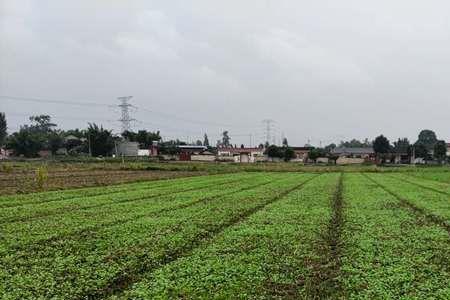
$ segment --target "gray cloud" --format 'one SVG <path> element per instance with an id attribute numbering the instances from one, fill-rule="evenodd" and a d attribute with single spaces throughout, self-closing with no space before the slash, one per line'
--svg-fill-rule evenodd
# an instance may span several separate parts
<path id="1" fill-rule="evenodd" d="M 284 133 L 292 144 L 303 144 L 309 139 L 316 144 L 344 138 L 371 138 L 380 133 L 385 133 L 392 139 L 405 136 L 414 139 L 421 128 L 435 129 L 439 137 L 450 140 L 448 126 L 450 103 L 448 98 L 450 86 L 450 4 L 444 1 L 195 1 L 93 1 L 4 0 L 0 5 L 0 94 L 36 98 L 89 101 L 115 105 L 117 96 L 132 95 L 135 106 L 178 116 L 173 118 L 139 109 L 133 116 L 146 123 L 136 123 L 136 128 L 161 129 L 165 136 L 195 139 L 206 131 L 214 141 L 223 129 L 229 129 L 235 143 L 249 142 L 246 134 L 252 133 L 256 142 L 262 134 L 261 119 L 271 118 L 277 121 L 277 135 Z M 118 129 L 117 119 L 118 110 L 105 107 L 76 107 L 43 103 L 27 103 L 0 99 L 0 109 L 9 113 L 9 123 L 13 128 L 24 122 L 26 114 L 47 113 L 61 117 L 56 120 L 63 128 L 85 126 L 86 121 L 101 120 L 105 126 Z M 194 124 L 180 119 L 196 119 L 212 123 L 231 124 L 227 126 Z"/>

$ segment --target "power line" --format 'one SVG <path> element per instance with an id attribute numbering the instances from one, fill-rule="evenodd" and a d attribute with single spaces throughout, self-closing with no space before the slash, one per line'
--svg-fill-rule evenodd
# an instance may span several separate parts
<path id="1" fill-rule="evenodd" d="M 107 107 L 111 107 L 110 105 L 93 102 L 68 101 L 64 100 L 54 100 L 38 98 L 29 98 L 10 96 L 0 95 L 0 99 L 1 98 L 8 100 L 22 101 L 29 102 L 35 102 L 40 103 L 45 102 L 43 103 L 62 104 L 70 105 L 83 106 L 94 106 Z"/>
<path id="2" fill-rule="evenodd" d="M 230 127 L 233 125 L 228 124 L 224 124 L 206 121 L 193 120 L 191 119 L 183 118 L 170 114 L 158 112 L 151 110 L 148 109 L 140 106 L 138 107 L 135 106 L 135 107 L 151 113 L 157 114 L 159 115 L 168 117 L 174 119 L 185 122 L 198 124 L 201 125 L 207 125 L 221 127 Z"/>

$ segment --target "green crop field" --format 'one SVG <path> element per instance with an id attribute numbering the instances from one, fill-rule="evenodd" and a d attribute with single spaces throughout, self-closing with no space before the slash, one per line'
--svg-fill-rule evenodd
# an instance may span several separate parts
<path id="1" fill-rule="evenodd" d="M 339 168 L 338 172 L 245 172 L 151 181 L 108 186 L 5 196 L 0 196 L 0 299 L 450 299 L 450 171 L 428 170 L 413 172 L 347 172 Z"/>

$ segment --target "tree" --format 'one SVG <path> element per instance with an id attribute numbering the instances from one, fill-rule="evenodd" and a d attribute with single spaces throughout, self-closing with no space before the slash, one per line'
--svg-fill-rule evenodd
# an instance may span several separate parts
<path id="1" fill-rule="evenodd" d="M 211 146 L 209 144 L 209 140 L 207 134 L 205 133 L 204 135 L 203 146 L 207 147 Z"/>
<path id="2" fill-rule="evenodd" d="M 437 141 L 434 147 L 434 157 L 441 162 L 445 160 L 447 152 L 447 146 L 445 142 L 446 141 L 439 140 L 441 141 Z"/>
<path id="3" fill-rule="evenodd" d="M 288 141 L 286 137 L 284 137 L 282 141 L 282 145 L 285 147 L 288 147 Z"/>
<path id="4" fill-rule="evenodd" d="M 390 143 L 388 139 L 382 135 L 381 135 L 377 137 L 376 138 L 373 143 L 373 147 L 375 154 L 376 152 L 377 157 L 382 158 L 382 162 L 384 163 L 386 158 L 386 154 L 389 153 L 391 148 Z"/>
<path id="5" fill-rule="evenodd" d="M 197 140 L 195 144 L 198 146 L 202 146 L 203 145 L 201 140 Z"/>
<path id="6" fill-rule="evenodd" d="M 424 144 L 420 143 L 415 143 L 413 147 L 412 146 L 413 150 L 414 156 L 418 158 L 429 159 L 429 155 L 430 156 L 427 148 Z"/>
<path id="7" fill-rule="evenodd" d="M 19 156 L 22 155 L 29 158 L 36 157 L 38 156 L 38 151 L 42 150 L 44 142 L 43 135 L 38 133 L 33 129 L 29 126 L 25 125 L 26 126 L 22 126 L 18 132 L 16 132 L 9 136 L 7 143 L 8 147 L 12 149 L 15 155 Z"/>
<path id="8" fill-rule="evenodd" d="M 287 162 L 296 157 L 294 150 L 290 147 L 286 146 L 287 147 L 283 147 L 284 151 L 284 161 L 286 161 Z"/>
<path id="9" fill-rule="evenodd" d="M 32 122 L 31 128 L 43 134 L 47 134 L 51 132 L 57 125 L 56 124 L 51 122 L 51 117 L 48 115 L 38 115 L 36 116 L 32 116 L 28 119 Z"/>
<path id="10" fill-rule="evenodd" d="M 101 125 L 100 127 L 94 123 L 89 123 L 89 126 L 87 130 L 87 134 L 88 142 L 90 146 L 92 156 L 105 156 L 109 155 L 112 151 L 114 147 L 114 140 L 111 131 L 104 129 Z"/>
<path id="11" fill-rule="evenodd" d="M 55 131 L 57 130 L 50 132 L 47 137 L 48 141 L 48 145 L 50 152 L 51 150 L 52 155 L 55 155 L 58 149 L 62 147 L 64 143 L 64 139 L 61 131 Z"/>
<path id="12" fill-rule="evenodd" d="M 418 140 L 416 143 L 416 144 L 420 143 L 424 145 L 427 149 L 429 151 L 433 150 L 435 145 L 437 142 L 438 141 L 435 133 L 431 130 L 426 129 L 424 130 L 423 130 L 419 133 Z"/>
<path id="13" fill-rule="evenodd" d="M 4 145 L 7 135 L 7 123 L 5 113 L 1 112 L 0 113 L 0 147 Z"/>
<path id="14" fill-rule="evenodd" d="M 284 156 L 283 150 L 282 152 L 279 146 L 273 145 L 269 145 L 271 146 L 267 147 L 265 153 L 271 158 L 283 158 Z"/>
<path id="15" fill-rule="evenodd" d="M 319 157 L 325 157 L 326 155 L 326 153 L 324 149 L 318 148 L 313 148 L 309 153 L 308 158 L 312 160 L 315 164 L 317 160 Z"/>
<path id="16" fill-rule="evenodd" d="M 395 153 L 409 153 L 410 149 L 411 146 L 409 141 L 408 138 L 400 138 L 395 142 L 394 143 L 394 147 L 393 149 Z"/>
<path id="17" fill-rule="evenodd" d="M 362 142 L 356 139 L 353 139 L 349 141 L 341 141 L 339 147 L 356 148 L 366 147 L 370 147 L 372 146 L 369 140 L 367 138 Z"/>
<path id="18" fill-rule="evenodd" d="M 336 148 L 336 144 L 332 143 L 324 147 L 325 152 L 330 153 L 331 153 L 332 150 Z"/>
<path id="19" fill-rule="evenodd" d="M 229 136 L 229 132 L 228 131 L 224 131 L 222 134 L 222 146 L 225 147 L 230 147 L 230 140 L 231 140 Z"/>

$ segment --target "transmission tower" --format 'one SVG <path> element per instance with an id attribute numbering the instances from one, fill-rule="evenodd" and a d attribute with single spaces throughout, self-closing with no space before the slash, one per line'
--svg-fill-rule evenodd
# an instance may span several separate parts
<path id="1" fill-rule="evenodd" d="M 265 133 L 265 142 L 270 144 L 271 142 L 274 138 L 272 135 L 274 124 L 275 121 L 270 119 L 264 119 L 262 122 L 264 127 Z"/>
<path id="2" fill-rule="evenodd" d="M 122 132 L 129 131 L 131 131 L 131 122 L 136 120 L 130 117 L 130 109 L 132 106 L 128 101 L 133 97 L 131 96 L 123 96 L 125 97 L 120 97 L 116 98 L 121 102 L 118 106 L 121 110 L 121 119 L 117 120 L 121 122 Z"/>

